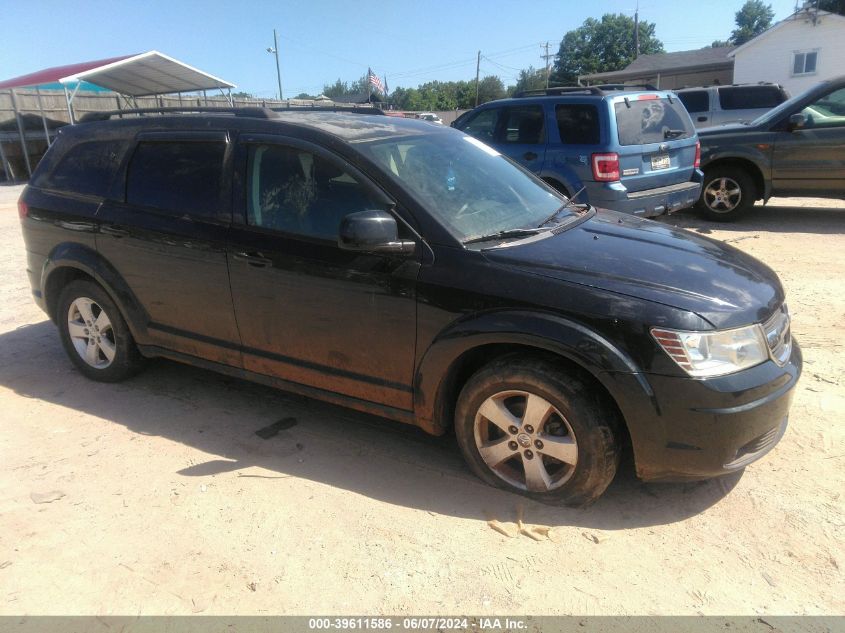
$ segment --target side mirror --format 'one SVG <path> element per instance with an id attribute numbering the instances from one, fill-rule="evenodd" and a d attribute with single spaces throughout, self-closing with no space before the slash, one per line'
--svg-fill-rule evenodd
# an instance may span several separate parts
<path id="1" fill-rule="evenodd" d="M 396 220 L 391 214 L 381 210 L 368 210 L 350 214 L 344 217 L 341 223 L 339 231 L 338 245 L 342 250 L 379 253 L 410 254 L 416 250 L 416 242 L 407 240 L 398 240 L 398 228 Z"/>
<path id="2" fill-rule="evenodd" d="M 806 116 L 802 113 L 796 113 L 789 116 L 788 123 L 789 131 L 791 131 L 805 127 L 806 123 Z"/>

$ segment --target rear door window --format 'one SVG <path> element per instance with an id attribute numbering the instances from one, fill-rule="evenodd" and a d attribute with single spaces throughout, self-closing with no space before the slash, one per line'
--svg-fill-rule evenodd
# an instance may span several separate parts
<path id="1" fill-rule="evenodd" d="M 785 99 L 782 90 L 776 86 L 727 86 L 719 89 L 719 97 L 720 105 L 723 110 L 752 109 L 770 109 L 782 103 Z"/>
<path id="2" fill-rule="evenodd" d="M 708 92 L 704 90 L 696 90 L 678 93 L 679 98 L 685 106 L 689 113 L 697 113 L 706 112 L 710 109 Z"/>
<path id="3" fill-rule="evenodd" d="M 485 142 L 493 142 L 498 122 L 502 109 L 500 108 L 489 108 L 481 111 L 470 118 L 461 128 L 462 131 Z"/>
<path id="4" fill-rule="evenodd" d="M 504 121 L 498 140 L 503 143 L 522 144 L 540 144 L 544 142 L 544 131 L 543 110 L 541 106 L 533 105 L 512 107 L 506 109 Z"/>
<path id="5" fill-rule="evenodd" d="M 667 99 L 655 98 L 639 99 L 634 97 L 619 101 L 615 105 L 615 111 L 620 145 L 631 145 L 659 143 L 692 137 L 696 132 L 682 103 L 675 99 L 671 102 Z"/>
<path id="6" fill-rule="evenodd" d="M 555 107 L 556 119 L 561 142 L 565 144 L 582 145 L 596 145 L 600 143 L 600 126 L 597 106 L 589 104 L 560 104 Z"/>
<path id="7" fill-rule="evenodd" d="M 105 197 L 123 154 L 124 143 L 120 141 L 92 141 L 78 144 L 70 149 L 58 163 L 43 185 L 49 188 L 94 196 Z"/>
<path id="8" fill-rule="evenodd" d="M 221 141 L 142 141 L 138 145 L 130 164 L 127 179 L 127 200 L 129 204 L 149 207 L 177 215 L 189 215 L 216 220 L 223 212 L 221 184 L 226 143 Z"/>

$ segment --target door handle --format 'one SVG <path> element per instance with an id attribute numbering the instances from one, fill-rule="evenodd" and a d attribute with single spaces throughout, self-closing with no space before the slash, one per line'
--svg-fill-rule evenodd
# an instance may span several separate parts
<path id="1" fill-rule="evenodd" d="M 120 227 L 116 226 L 101 225 L 100 232 L 118 238 L 124 237 L 129 235 L 129 231 Z"/>
<path id="2" fill-rule="evenodd" d="M 703 122 L 707 121 L 708 116 L 698 116 L 697 119 L 698 122 Z"/>
<path id="3" fill-rule="evenodd" d="M 534 160 L 539 156 L 535 153 L 530 151 L 526 153 L 522 156 L 527 160 Z"/>
<path id="4" fill-rule="evenodd" d="M 244 262 L 254 267 L 266 267 L 272 264 L 272 260 L 263 256 L 261 253 L 255 252 L 238 252 L 232 255 L 234 260 Z"/>

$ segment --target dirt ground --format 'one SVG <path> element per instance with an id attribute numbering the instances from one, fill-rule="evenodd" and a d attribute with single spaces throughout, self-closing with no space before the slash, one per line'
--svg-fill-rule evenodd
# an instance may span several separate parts
<path id="1" fill-rule="evenodd" d="M 711 225 L 686 212 L 664 220 L 731 243 L 770 264 L 782 278 L 806 363 L 785 437 L 767 458 L 732 477 L 700 483 L 645 485 L 623 471 L 599 503 L 586 510 L 559 509 L 532 503 L 481 484 L 466 470 L 452 437 L 431 438 L 414 429 L 170 362 L 154 362 L 141 376 L 119 385 L 97 384 L 80 376 L 65 357 L 55 328 L 31 300 L 15 203 L 21 187 L 0 188 L 0 614 L 509 614 L 843 614 L 845 607 L 842 494 L 845 489 L 845 337 L 845 208 L 839 202 L 779 199 L 734 226 Z M 521 504 L 526 523 L 552 527 L 548 538 L 507 537 L 488 527 L 487 518 L 512 523 Z M 289 416 L 297 422 L 268 440 L 254 432 Z"/>

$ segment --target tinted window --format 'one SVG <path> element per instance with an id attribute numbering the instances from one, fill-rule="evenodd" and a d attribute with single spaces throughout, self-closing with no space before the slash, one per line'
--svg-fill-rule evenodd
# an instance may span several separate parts
<path id="1" fill-rule="evenodd" d="M 724 87 L 719 89 L 719 100 L 722 110 L 774 108 L 786 99 L 781 90 L 775 86 L 750 86 L 738 87 Z"/>
<path id="2" fill-rule="evenodd" d="M 467 123 L 462 126 L 461 130 L 470 135 L 487 142 L 493 141 L 494 136 L 499 116 L 501 109 L 487 109 L 481 111 L 474 116 L 468 119 Z"/>
<path id="3" fill-rule="evenodd" d="M 249 150 L 248 171 L 248 224 L 300 235 L 337 240 L 341 221 L 347 214 L 381 207 L 355 179 L 332 162 L 304 150 L 276 145 L 252 145 Z"/>
<path id="4" fill-rule="evenodd" d="M 207 217 L 217 217 L 221 211 L 221 183 L 223 162 L 226 145 L 222 142 L 141 142 L 131 161 L 127 181 L 127 203 L 151 207 L 180 215 L 184 214 Z"/>
<path id="5" fill-rule="evenodd" d="M 544 141 L 543 109 L 539 106 L 520 106 L 506 109 L 505 120 L 501 133 L 501 142 L 508 143 L 531 144 L 540 144 Z"/>
<path id="6" fill-rule="evenodd" d="M 57 189 L 98 196 L 105 196 L 118 165 L 123 151 L 123 143 L 119 141 L 99 141 L 82 143 L 75 146 L 67 152 L 54 169 L 47 180 L 46 186 Z"/>
<path id="7" fill-rule="evenodd" d="M 700 90 L 702 91 L 686 91 L 678 94 L 679 98 L 685 106 L 689 113 L 709 112 L 709 96 L 707 91 Z"/>
<path id="8" fill-rule="evenodd" d="M 594 105 L 584 104 L 570 104 L 566 105 L 557 105 L 555 109 L 558 128 L 562 143 L 569 144 L 596 145 L 600 143 L 600 128 L 597 109 Z"/>
<path id="9" fill-rule="evenodd" d="M 620 101 L 615 104 L 615 109 L 620 145 L 634 145 L 652 143 L 661 143 L 666 141 L 693 137 L 695 130 L 683 105 L 676 100 L 671 102 L 667 99 L 639 99 L 632 97 L 625 101 Z"/>

